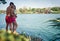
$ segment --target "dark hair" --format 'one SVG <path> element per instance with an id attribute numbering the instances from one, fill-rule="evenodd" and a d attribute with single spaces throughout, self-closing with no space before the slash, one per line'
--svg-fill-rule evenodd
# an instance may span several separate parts
<path id="1" fill-rule="evenodd" d="M 14 3 L 12 2 L 10 2 L 10 6 L 11 4 L 14 5 Z"/>

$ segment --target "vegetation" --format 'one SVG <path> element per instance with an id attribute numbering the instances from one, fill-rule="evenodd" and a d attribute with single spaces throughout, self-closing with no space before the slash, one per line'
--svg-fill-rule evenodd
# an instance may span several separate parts
<path id="1" fill-rule="evenodd" d="M 0 4 L 3 3 L 1 4 L 6 4 L 7 3 L 6 0 L 0 0 Z"/>
<path id="2" fill-rule="evenodd" d="M 50 13 L 55 14 L 60 14 L 60 7 L 52 7 L 50 8 L 20 8 L 19 11 L 21 13 L 27 13 L 25 14 L 30 13 L 30 14 L 35 13 L 40 14 L 40 13 L 44 14 L 42 13 L 47 14 L 49 13 L 50 15 Z"/>
<path id="3" fill-rule="evenodd" d="M 44 8 L 46 9 L 42 8 L 20 8 L 19 11 L 20 13 L 24 13 L 28 14 L 39 13 L 37 14 L 42 13 L 48 13 L 49 12 L 48 9 Z"/>
<path id="4" fill-rule="evenodd" d="M 50 26 L 51 26 L 57 29 L 60 29 L 60 18 L 56 18 L 56 19 L 49 20 L 49 22 L 51 22 Z"/>
<path id="5" fill-rule="evenodd" d="M 59 41 L 60 39 L 60 33 L 56 33 L 58 34 L 53 35 L 51 40 L 49 41 Z"/>
<path id="6" fill-rule="evenodd" d="M 52 19 L 47 22 L 50 22 L 50 25 L 48 26 L 52 26 L 50 27 L 60 30 L 60 18 L 55 18 L 57 19 Z M 60 33 L 57 33 L 51 37 L 53 38 L 49 40 L 51 41 L 59 41 L 60 39 Z"/>
<path id="7" fill-rule="evenodd" d="M 17 9 L 16 12 L 18 14 L 36 14 L 34 13 L 39 14 L 51 14 L 49 13 L 54 14 L 60 14 L 60 7 L 56 7 L 48 8 L 29 8 L 31 7 L 27 8 L 24 7 L 24 8 Z M 0 13 L 6 13 L 5 10 L 0 10 Z"/>
<path id="8" fill-rule="evenodd" d="M 16 13 L 18 13 L 22 14 L 20 13 L 25 14 L 35 14 L 33 13 L 41 14 L 39 13 L 46 14 L 51 14 L 49 13 L 56 14 L 60 14 L 60 7 L 56 7 L 46 8 L 30 8 L 32 7 L 27 8 L 23 7 L 25 8 L 21 8 L 17 10 L 16 9 Z M 6 4 L 7 3 L 6 0 L 0 0 L 0 4 L 3 3 L 1 4 Z M 0 10 L 0 15 L 1 13 L 5 13 L 5 10 L 1 10 L 3 11 Z"/>
<path id="9" fill-rule="evenodd" d="M 56 11 L 60 11 L 60 7 L 52 7 L 51 10 Z"/>
<path id="10" fill-rule="evenodd" d="M 24 35 L 21 35 L 19 34 L 20 35 L 9 33 L 3 30 L 0 30 L 0 41 L 30 41 L 30 38 L 25 37 Z"/>
<path id="11" fill-rule="evenodd" d="M 0 14 L 3 13 L 5 14 L 7 12 L 4 10 L 0 10 Z"/>
<path id="12" fill-rule="evenodd" d="M 53 7 L 50 9 L 54 12 L 51 13 L 58 13 L 59 15 L 60 11 L 60 7 Z"/>

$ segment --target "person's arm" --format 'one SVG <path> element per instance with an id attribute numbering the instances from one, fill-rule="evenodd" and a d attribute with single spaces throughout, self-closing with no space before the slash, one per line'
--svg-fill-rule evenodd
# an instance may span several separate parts
<path id="1" fill-rule="evenodd" d="M 15 17 L 17 17 L 16 8 L 15 4 L 14 6 L 14 11 Z"/>

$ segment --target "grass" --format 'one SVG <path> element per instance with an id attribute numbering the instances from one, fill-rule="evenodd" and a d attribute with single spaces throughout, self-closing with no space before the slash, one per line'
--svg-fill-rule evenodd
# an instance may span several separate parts
<path id="1" fill-rule="evenodd" d="M 3 30 L 0 30 L 0 41 L 29 41 L 30 39 L 31 38 L 27 38 L 23 35 L 19 35 L 21 34 L 17 35 L 12 33 L 9 33 Z"/>

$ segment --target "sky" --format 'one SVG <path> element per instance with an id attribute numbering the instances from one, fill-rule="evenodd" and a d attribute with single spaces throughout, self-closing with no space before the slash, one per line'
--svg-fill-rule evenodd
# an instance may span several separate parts
<path id="1" fill-rule="evenodd" d="M 6 10 L 6 9 L 9 5 L 10 2 L 13 2 L 16 6 L 17 9 L 25 7 L 27 8 L 31 7 L 32 8 L 41 8 L 48 7 L 52 7 L 56 6 L 60 7 L 60 0 L 6 0 L 7 3 L 5 4 L 0 4 L 0 10 Z"/>

